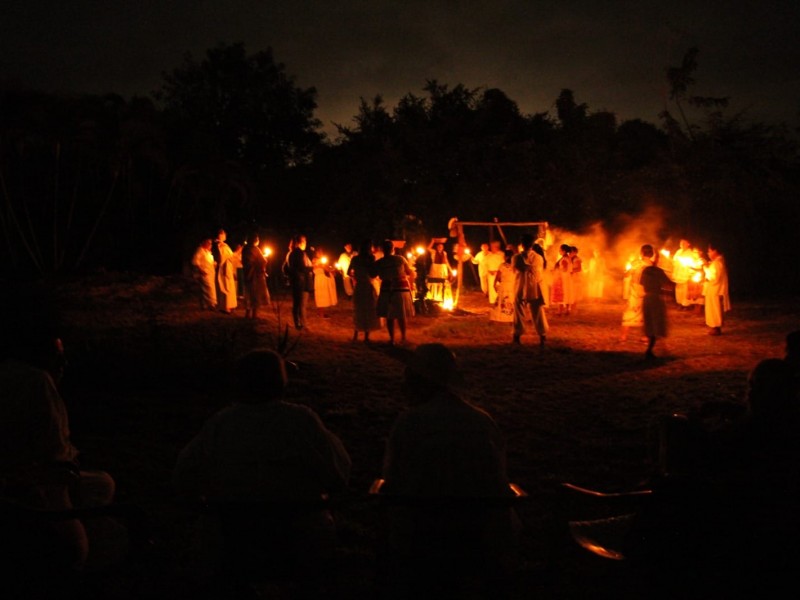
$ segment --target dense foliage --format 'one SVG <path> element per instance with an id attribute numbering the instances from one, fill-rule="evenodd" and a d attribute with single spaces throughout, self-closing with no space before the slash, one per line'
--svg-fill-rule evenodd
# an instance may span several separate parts
<path id="1" fill-rule="evenodd" d="M 427 81 L 420 94 L 408 93 L 392 108 L 379 96 L 361 102 L 351 126 L 339 125 L 336 140 L 326 141 L 315 118 L 316 90 L 298 88 L 269 50 L 248 55 L 242 43 L 213 47 L 199 63 L 191 57 L 165 77 L 154 100 L 114 96 L 76 98 L 9 90 L 0 94 L 0 230 L 7 274 L 56 272 L 91 266 L 176 272 L 199 237 L 222 225 L 240 235 L 253 225 L 288 234 L 300 229 L 334 246 L 364 236 L 401 237 L 411 229 L 430 235 L 445 235 L 447 220 L 544 220 L 575 231 L 600 221 L 612 234 L 620 216 L 640 214 L 650 206 L 663 207 L 665 237 L 688 236 L 701 244 L 714 237 L 729 256 L 740 290 L 755 289 L 765 277 L 790 289 L 800 289 L 799 276 L 764 257 L 791 250 L 800 219 L 797 206 L 799 165 L 796 143 L 786 130 L 726 112 L 726 99 L 692 95 L 698 50 L 691 48 L 680 65 L 666 70 L 671 102 L 655 124 L 639 119 L 620 122 L 611 111 L 593 111 L 566 88 L 554 101 L 555 111 L 524 115 L 503 90 Z"/>

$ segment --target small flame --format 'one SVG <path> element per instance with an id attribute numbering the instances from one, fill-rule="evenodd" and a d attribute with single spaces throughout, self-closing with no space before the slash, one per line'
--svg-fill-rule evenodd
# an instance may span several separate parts
<path id="1" fill-rule="evenodd" d="M 456 269 L 452 269 L 451 272 L 452 272 L 452 276 L 457 276 L 458 272 L 458 270 Z"/>
<path id="2" fill-rule="evenodd" d="M 413 253 L 412 252 L 408 252 L 407 254 L 407 258 L 410 259 L 413 257 Z"/>
<path id="3" fill-rule="evenodd" d="M 454 307 L 454 304 L 452 298 L 448 298 L 442 301 L 442 308 L 445 310 L 452 311 Z"/>
<path id="4" fill-rule="evenodd" d="M 325 265 L 328 263 L 328 259 L 326 256 L 322 256 L 320 260 L 321 264 Z"/>
<path id="5" fill-rule="evenodd" d="M 660 254 L 666 258 L 669 259 L 670 257 L 670 251 L 665 248 L 663 248 L 660 250 Z"/>
<path id="6" fill-rule="evenodd" d="M 266 259 L 268 257 L 272 254 L 272 249 L 268 246 L 263 249 L 263 255 Z"/>
<path id="7" fill-rule="evenodd" d="M 692 281 L 696 283 L 700 283 L 702 280 L 702 273 L 698 272 L 691 277 Z"/>
<path id="8" fill-rule="evenodd" d="M 424 254 L 425 252 L 425 248 L 422 246 L 417 246 L 416 249 L 416 254 L 420 256 Z"/>

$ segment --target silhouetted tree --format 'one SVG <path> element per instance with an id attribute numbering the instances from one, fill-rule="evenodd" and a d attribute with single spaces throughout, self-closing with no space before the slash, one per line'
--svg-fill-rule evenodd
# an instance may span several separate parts
<path id="1" fill-rule="evenodd" d="M 281 168 L 309 162 L 323 137 L 318 131 L 320 123 L 313 114 L 316 107 L 316 91 L 313 87 L 304 89 L 297 87 L 282 63 L 275 62 L 271 48 L 248 55 L 243 43 L 221 44 L 207 51 L 204 59 L 198 62 L 188 53 L 181 66 L 163 75 L 164 82 L 155 95 L 163 104 L 167 113 L 208 138 L 222 159 L 241 161 L 256 172 L 265 169 Z"/>

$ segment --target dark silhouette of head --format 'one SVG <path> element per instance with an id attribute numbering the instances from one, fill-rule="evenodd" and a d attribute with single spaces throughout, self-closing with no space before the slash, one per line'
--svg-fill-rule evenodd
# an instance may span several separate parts
<path id="1" fill-rule="evenodd" d="M 248 403 L 255 403 L 277 399 L 282 396 L 288 381 L 284 360 L 277 352 L 267 349 L 257 349 L 249 352 L 240 358 L 235 364 L 235 383 L 241 400 Z"/>
<path id="2" fill-rule="evenodd" d="M 423 402 L 442 392 L 458 393 L 464 386 L 463 375 L 458 367 L 455 355 L 445 346 L 439 342 L 419 345 L 410 357 L 405 370 L 405 386 L 411 402 Z"/>
<path id="3" fill-rule="evenodd" d="M 751 416 L 758 421 L 774 423 L 778 424 L 782 420 L 796 411 L 798 400 L 796 396 L 791 366 L 785 360 L 771 358 L 762 360 L 753 368 L 748 377 L 747 400 Z"/>
<path id="4" fill-rule="evenodd" d="M 365 239 L 361 244 L 359 250 L 359 254 L 365 256 L 372 256 L 373 243 L 371 239 Z"/>
<path id="5" fill-rule="evenodd" d="M 0 360 L 15 360 L 48 371 L 57 383 L 60 379 L 66 364 L 61 336 L 61 317 L 56 300 L 50 291 L 38 284 L 26 284 L 13 289 L 4 290 L 0 307 Z"/>

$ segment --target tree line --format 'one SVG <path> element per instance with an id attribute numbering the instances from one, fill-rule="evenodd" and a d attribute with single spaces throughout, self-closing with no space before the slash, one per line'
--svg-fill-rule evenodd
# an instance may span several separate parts
<path id="1" fill-rule="evenodd" d="M 0 90 L 0 229 L 3 276 L 41 275 L 99 267 L 166 273 L 177 271 L 199 238 L 220 227 L 242 234 L 255 226 L 287 237 L 297 230 L 334 247 L 369 236 L 445 235 L 448 219 L 525 221 L 544 220 L 575 232 L 600 221 L 611 234 L 619 220 L 656 206 L 666 215 L 664 236 L 715 242 L 725 249 L 740 291 L 758 294 L 780 281 L 783 290 L 800 291 L 800 276 L 779 258 L 795 248 L 793 236 L 800 226 L 798 149 L 792 131 L 728 111 L 727 99 L 694 95 L 698 50 L 689 48 L 679 65 L 664 68 L 671 100 L 653 124 L 641 119 L 619 121 L 612 111 L 592 110 L 569 89 L 563 89 L 550 110 L 527 115 L 500 89 L 426 81 L 418 94 L 410 92 L 389 107 L 380 95 L 361 101 L 350 124 L 339 124 L 332 139 L 325 136 L 315 115 L 317 90 L 298 87 L 270 49 L 249 54 L 242 42 L 211 47 L 200 60 L 187 55 L 183 63 L 164 75 L 159 90 L 149 97 L 69 96 L 13 89 Z"/>

